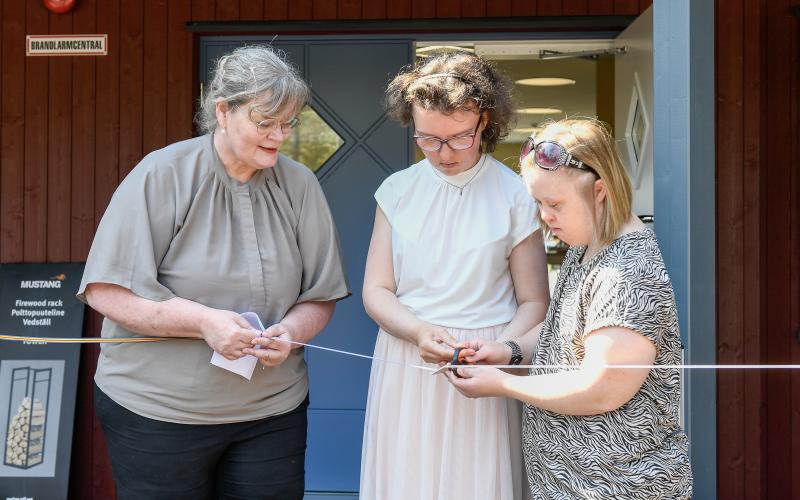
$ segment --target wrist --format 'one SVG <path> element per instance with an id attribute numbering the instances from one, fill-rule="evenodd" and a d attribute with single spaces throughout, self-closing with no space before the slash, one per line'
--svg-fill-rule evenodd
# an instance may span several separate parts
<path id="1" fill-rule="evenodd" d="M 426 341 L 433 339 L 435 337 L 436 329 L 434 325 L 424 323 L 415 329 L 415 333 L 413 339 L 415 344 L 419 346 Z"/>
<path id="2" fill-rule="evenodd" d="M 502 343 L 506 346 L 506 350 L 508 355 L 508 365 L 517 365 L 521 364 L 523 358 L 521 349 L 519 345 L 516 341 L 512 340 L 508 340 Z"/>
<path id="3" fill-rule="evenodd" d="M 293 328 L 283 322 L 278 323 L 278 324 L 284 332 L 277 336 L 289 341 L 295 341 L 293 333 L 292 335 Z M 295 349 L 303 346 L 297 344 L 289 343 L 290 348 Z"/>
<path id="4" fill-rule="evenodd" d="M 212 316 L 210 313 L 211 311 L 207 308 L 202 310 L 198 316 L 198 321 L 197 325 L 199 332 L 201 338 L 205 339 L 208 333 L 214 329 L 211 327 L 212 321 Z"/>
<path id="5" fill-rule="evenodd" d="M 510 383 L 513 376 L 510 374 L 502 370 L 498 370 L 500 373 L 495 392 L 497 397 L 512 397 L 510 389 Z"/>

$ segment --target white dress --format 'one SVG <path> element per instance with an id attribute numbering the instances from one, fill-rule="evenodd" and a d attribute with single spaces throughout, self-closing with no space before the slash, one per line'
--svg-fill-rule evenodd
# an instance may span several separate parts
<path id="1" fill-rule="evenodd" d="M 446 327 L 458 341 L 481 337 L 495 340 L 513 317 L 517 307 L 509 267 L 510 251 L 538 228 L 534 204 L 517 174 L 485 154 L 474 168 L 450 178 L 439 173 L 425 160 L 387 178 L 374 195 L 392 227 L 392 250 L 398 300 L 422 320 Z M 467 399 L 455 390 L 442 375 L 375 360 L 372 364 L 362 452 L 360 498 L 367 500 L 419 499 L 430 500 L 508 500 L 521 498 L 526 488 L 522 472 L 519 404 L 502 398 Z M 374 357 L 410 364 L 424 364 L 415 345 L 379 330 Z"/>

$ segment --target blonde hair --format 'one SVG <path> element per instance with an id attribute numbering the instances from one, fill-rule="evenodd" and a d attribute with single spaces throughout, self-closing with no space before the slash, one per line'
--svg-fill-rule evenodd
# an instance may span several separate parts
<path id="1" fill-rule="evenodd" d="M 444 52 L 419 61 L 415 64 L 404 67 L 388 86 L 386 93 L 386 107 L 389 115 L 406 127 L 412 123 L 412 111 L 414 104 L 426 110 L 435 110 L 446 115 L 462 110 L 475 109 L 478 113 L 487 117 L 487 123 L 481 134 L 482 152 L 492 152 L 498 143 L 508 134 L 514 113 L 511 95 L 512 83 L 487 60 L 474 54 L 459 52 Z"/>
<path id="2" fill-rule="evenodd" d="M 536 143 L 546 140 L 554 141 L 562 145 L 574 158 L 583 162 L 591 167 L 605 184 L 606 192 L 605 202 L 597 233 L 597 238 L 601 244 L 606 245 L 615 239 L 632 213 L 632 185 L 626 169 L 621 160 L 614 140 L 605 124 L 596 119 L 566 119 L 546 124 L 543 130 L 534 137 Z M 540 168 L 533 162 L 533 154 L 528 154 L 520 164 L 523 175 L 530 169 Z"/>

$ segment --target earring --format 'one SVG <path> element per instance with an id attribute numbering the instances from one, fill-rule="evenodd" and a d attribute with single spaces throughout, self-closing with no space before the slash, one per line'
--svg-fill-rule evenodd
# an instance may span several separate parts
<path id="1" fill-rule="evenodd" d="M 222 129 L 222 133 L 225 134 L 226 134 L 226 128 L 223 127 Z"/>

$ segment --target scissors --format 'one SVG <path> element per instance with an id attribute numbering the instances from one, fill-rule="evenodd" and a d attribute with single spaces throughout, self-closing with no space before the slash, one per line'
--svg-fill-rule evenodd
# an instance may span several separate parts
<path id="1" fill-rule="evenodd" d="M 431 373 L 434 375 L 438 374 L 448 369 L 452 370 L 452 371 L 457 378 L 463 378 L 458 374 L 457 370 L 457 366 L 466 364 L 463 361 L 466 356 L 461 356 L 461 353 L 464 348 L 460 347 L 455 348 L 452 360 L 435 371 Z"/>

